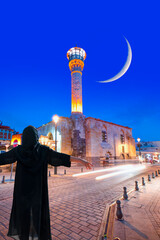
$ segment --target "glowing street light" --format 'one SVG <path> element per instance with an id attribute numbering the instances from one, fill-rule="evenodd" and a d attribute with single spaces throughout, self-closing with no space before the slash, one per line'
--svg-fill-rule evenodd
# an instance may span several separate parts
<path id="1" fill-rule="evenodd" d="M 140 140 L 142 139 L 138 138 L 137 137 L 138 144 L 137 144 L 139 147 L 139 160 L 141 155 L 140 148 Z"/>
<path id="2" fill-rule="evenodd" d="M 57 124 L 59 120 L 59 119 L 58 115 L 54 115 L 53 118 L 52 118 L 55 125 L 55 151 L 57 151 Z M 57 168 L 55 165 L 54 169 L 54 173 L 56 176 L 57 172 Z"/>
<path id="3" fill-rule="evenodd" d="M 58 115 L 54 115 L 53 118 L 52 118 L 54 123 L 57 124 L 59 119 Z"/>

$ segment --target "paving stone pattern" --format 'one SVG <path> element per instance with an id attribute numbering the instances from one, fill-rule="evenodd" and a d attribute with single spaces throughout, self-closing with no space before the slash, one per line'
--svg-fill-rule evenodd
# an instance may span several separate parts
<path id="1" fill-rule="evenodd" d="M 145 210 L 152 224 L 160 239 L 160 190 L 159 192 L 160 186 L 159 179 L 155 179 L 157 180 L 157 184 L 158 185 L 154 186 L 154 190 L 151 185 L 149 189 L 150 193 L 150 194 L 148 193 L 147 201 L 148 199 L 148 201 L 145 207 Z"/>
<path id="2" fill-rule="evenodd" d="M 55 240 L 96 240 L 98 235 L 101 223 L 106 205 L 119 198 L 122 194 L 122 190 L 125 185 L 128 190 L 134 188 L 134 180 L 140 180 L 140 175 L 136 177 L 134 176 L 122 182 L 118 181 L 118 183 L 113 183 L 109 180 L 97 181 L 91 176 L 86 177 L 84 178 L 80 177 L 74 178 L 69 175 L 60 175 L 56 177 L 52 176 L 48 178 L 49 194 L 51 225 L 52 239 Z M 9 220 L 12 203 L 13 188 L 14 184 L 12 183 L 5 184 L 0 184 L 0 239 L 10 240 L 11 239 L 6 236 L 8 229 Z M 148 174 L 147 171 L 143 176 Z M 2 174 L 0 177 L 0 182 L 1 180 Z"/>
<path id="3" fill-rule="evenodd" d="M 154 179 L 150 182 L 146 182 L 146 185 L 140 187 L 139 191 L 133 191 L 129 196 L 129 201 L 121 200 L 121 204 L 124 220 L 125 221 L 118 221 L 115 216 L 113 220 L 114 222 L 114 231 L 113 238 L 110 236 L 107 238 L 112 239 L 117 236 L 122 240 L 141 240 L 145 239 L 156 240 L 160 239 L 160 191 L 159 193 L 160 185 L 160 176 Z"/>

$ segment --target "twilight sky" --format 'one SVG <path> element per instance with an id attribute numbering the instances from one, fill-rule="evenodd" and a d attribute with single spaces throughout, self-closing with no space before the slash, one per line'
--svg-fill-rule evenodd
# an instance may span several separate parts
<path id="1" fill-rule="evenodd" d="M 148 141 L 155 140 L 160 140 L 160 103 L 159 99 L 160 83 L 159 68 L 160 70 L 160 33 L 159 29 L 160 17 L 159 11 L 160 5 L 159 0 L 148 0 L 86 1 L 2 1 L 0 8 L 0 80 L 1 98 L 0 119 L 3 123 L 20 132 L 28 125 L 32 125 L 38 127 L 50 121 L 55 113 L 61 116 L 71 117 L 71 77 L 66 54 L 70 48 L 75 46 L 82 47 L 87 52 L 82 78 L 83 102 L 83 112 L 86 117 L 93 117 L 133 128 L 133 137 Z M 127 38 L 131 46 L 133 55 L 131 65 L 126 74 L 117 81 L 109 83 L 99 83 L 96 81 L 102 81 L 112 77 L 118 73 L 125 63 L 127 56 L 127 45 L 123 36 Z"/>

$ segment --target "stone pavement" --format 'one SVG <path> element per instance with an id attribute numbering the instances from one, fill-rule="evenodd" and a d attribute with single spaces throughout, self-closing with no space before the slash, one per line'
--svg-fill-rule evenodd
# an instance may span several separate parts
<path id="1" fill-rule="evenodd" d="M 129 200 L 121 200 L 122 209 L 124 220 L 120 221 L 116 219 L 115 214 L 114 216 L 115 220 L 114 225 L 113 237 L 118 237 L 122 240 L 143 240 L 147 239 L 152 240 L 160 240 L 160 175 L 154 179 L 151 178 L 151 183 L 146 178 L 146 185 L 140 187 L 139 191 L 135 191 L 129 194 Z M 111 236 L 106 239 L 113 239 Z"/>
<path id="2" fill-rule="evenodd" d="M 62 175 L 53 176 L 53 169 L 51 169 L 51 174 L 52 176 L 48 178 L 49 194 L 51 224 L 52 240 L 96 240 L 101 238 L 98 237 L 103 218 L 107 216 L 107 214 L 104 215 L 107 206 L 116 199 L 118 199 L 122 194 L 123 186 L 126 186 L 128 190 L 132 189 L 134 186 L 134 181 L 139 180 L 141 176 L 132 176 L 128 179 L 124 177 L 122 182 L 121 179 L 117 178 L 116 182 L 109 180 L 99 181 L 95 181 L 95 177 L 77 177 L 73 178 L 71 175 L 71 171 L 68 175 Z M 0 184 L 0 240 L 3 239 L 7 240 L 11 239 L 6 236 L 8 228 L 10 213 L 12 204 L 12 200 L 13 190 L 14 183 L 7 183 L 5 184 Z M 146 171 L 145 175 L 148 175 L 147 171 L 151 171 L 149 167 Z M 152 169 L 157 169 L 157 166 L 153 166 Z M 0 174 L 0 182 L 2 177 L 3 174 Z M 76 172 L 82 170 L 79 167 Z M 9 175 L 5 174 L 8 179 Z M 64 170 L 62 167 L 62 172 Z"/>

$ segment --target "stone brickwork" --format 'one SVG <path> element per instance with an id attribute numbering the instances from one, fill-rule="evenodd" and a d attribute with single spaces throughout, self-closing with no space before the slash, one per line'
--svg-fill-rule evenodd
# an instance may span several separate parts
<path id="1" fill-rule="evenodd" d="M 112 123 L 107 122 L 102 120 L 89 117 L 85 119 L 85 123 L 86 129 L 85 128 L 86 136 L 86 158 L 91 161 L 96 165 L 98 165 L 101 159 L 103 159 L 108 155 L 112 158 L 114 159 L 119 158 L 123 158 L 127 159 L 136 157 L 135 146 L 135 142 L 133 138 L 132 137 L 132 129 L 127 127 L 122 126 Z M 105 139 L 103 139 L 103 133 L 105 133 Z"/>
<path id="2" fill-rule="evenodd" d="M 72 138 L 71 143 L 72 151 L 72 155 L 76 157 L 85 158 L 86 158 L 86 142 L 85 125 L 85 119 L 84 115 L 80 114 L 75 114 L 75 113 L 71 115 L 72 123 L 73 121 Z"/>
<path id="3" fill-rule="evenodd" d="M 86 143 L 85 139 L 80 137 L 80 131 L 78 130 L 73 130 L 73 135 L 71 141 L 71 145 L 73 152 L 72 150 L 72 155 L 76 157 L 78 157 L 85 158 L 86 156 Z"/>
<path id="4" fill-rule="evenodd" d="M 70 118 L 62 118 L 61 116 L 61 126 L 60 124 L 61 128 L 61 152 L 64 153 L 71 155 L 72 155 L 71 140 L 72 134 L 73 124 Z"/>
<path id="5" fill-rule="evenodd" d="M 86 118 L 83 114 L 73 113 L 70 118 L 60 117 L 57 127 L 58 134 L 57 135 L 58 140 L 57 149 L 58 151 L 74 156 L 86 159 L 93 163 L 95 165 L 100 165 L 100 161 L 108 156 L 111 159 L 128 159 L 135 158 L 136 154 L 135 145 L 135 141 L 132 136 L 132 129 L 128 127 L 123 126 L 90 117 Z M 53 122 L 49 122 L 38 129 L 39 136 L 53 136 L 53 141 L 55 138 L 55 127 Z"/>

